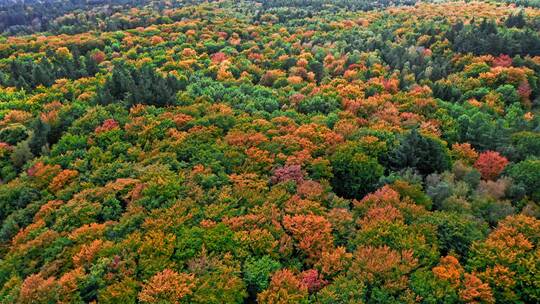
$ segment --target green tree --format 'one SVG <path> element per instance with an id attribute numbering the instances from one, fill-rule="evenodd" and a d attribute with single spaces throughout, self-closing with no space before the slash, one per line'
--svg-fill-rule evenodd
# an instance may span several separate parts
<path id="1" fill-rule="evenodd" d="M 352 147 L 348 146 L 340 149 L 331 156 L 331 163 L 333 170 L 333 177 L 331 180 L 333 190 L 339 195 L 346 198 L 359 198 L 375 190 L 380 177 L 382 177 L 384 172 L 384 167 L 379 164 L 376 159 L 372 158 Z"/>
<path id="2" fill-rule="evenodd" d="M 450 168 L 451 163 L 449 153 L 447 148 L 440 140 L 425 136 L 419 133 L 417 129 L 414 129 L 402 138 L 399 145 L 390 153 L 389 158 L 390 164 L 392 169 L 397 170 L 408 168 L 413 168 L 423 175 L 427 175 L 436 172 L 441 172 Z"/>
<path id="3" fill-rule="evenodd" d="M 519 103 L 520 101 L 520 97 L 517 91 L 513 86 L 509 84 L 506 84 L 501 86 L 496 89 L 496 92 L 500 94 L 502 99 L 505 103 L 506 105 L 510 105 L 514 103 Z"/>
<path id="4" fill-rule="evenodd" d="M 268 256 L 264 256 L 258 259 L 253 258 L 249 258 L 244 265 L 244 280 L 255 294 L 267 288 L 268 286 L 269 280 L 273 272 L 274 272 L 281 268 L 281 264 L 277 261 Z"/>
<path id="5" fill-rule="evenodd" d="M 540 201 L 540 160 L 534 159 L 530 159 L 518 163 L 514 165 L 508 170 L 509 176 L 513 178 L 515 183 L 520 184 L 524 187 L 527 193 L 530 197 L 536 201 Z"/>

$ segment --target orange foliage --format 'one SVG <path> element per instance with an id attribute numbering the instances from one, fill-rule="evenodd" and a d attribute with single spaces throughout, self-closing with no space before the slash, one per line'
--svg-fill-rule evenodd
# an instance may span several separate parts
<path id="1" fill-rule="evenodd" d="M 330 276 L 336 275 L 340 272 L 348 268 L 351 262 L 353 254 L 348 253 L 344 247 L 338 247 L 330 251 L 326 251 L 322 252 L 321 257 L 317 264 L 317 265 L 323 274 Z"/>
<path id="2" fill-rule="evenodd" d="M 44 186 L 50 183 L 51 180 L 61 171 L 61 167 L 58 165 L 47 165 L 42 162 L 38 162 L 27 170 L 27 174 L 33 178 L 35 182 L 38 186 Z"/>
<path id="3" fill-rule="evenodd" d="M 478 157 L 478 154 L 472 146 L 468 143 L 456 143 L 452 145 L 452 150 L 451 152 L 454 157 L 462 160 L 469 164 L 471 164 L 475 162 Z"/>
<path id="4" fill-rule="evenodd" d="M 369 209 L 363 218 L 358 220 L 358 224 L 364 229 L 372 227 L 377 225 L 382 222 L 383 223 L 390 223 L 394 221 L 398 221 L 399 222 L 403 221 L 403 217 L 400 211 L 396 208 L 390 205 L 385 205 L 387 206 L 379 207 L 375 206 Z"/>
<path id="5" fill-rule="evenodd" d="M 460 299 L 467 303 L 495 303 L 495 301 L 491 289 L 487 283 L 483 283 L 478 277 L 473 274 L 467 274 L 467 272 L 464 276 L 464 285 L 463 289 L 459 291 Z"/>
<path id="6" fill-rule="evenodd" d="M 510 265 L 516 262 L 521 256 L 534 248 L 533 239 L 531 239 L 540 229 L 540 221 L 524 215 L 510 216 L 500 222 L 496 229 L 490 233 L 485 243 L 477 243 L 473 244 L 473 248 L 477 250 L 480 256 L 486 257 L 490 257 L 490 262 L 497 263 L 498 261 L 506 263 Z"/>
<path id="7" fill-rule="evenodd" d="M 63 187 L 69 182 L 73 179 L 78 176 L 78 171 L 74 170 L 73 170 L 68 169 L 64 170 L 59 173 L 54 177 L 49 185 L 49 189 L 55 192 L 59 190 Z"/>
<path id="8" fill-rule="evenodd" d="M 5 114 L 3 118 L 0 122 L 0 127 L 6 126 L 13 123 L 23 123 L 27 121 L 32 118 L 32 114 L 28 112 L 19 110 L 11 110 Z"/>
<path id="9" fill-rule="evenodd" d="M 59 288 L 59 298 L 58 304 L 69 304 L 75 301 L 74 297 L 78 294 L 78 285 L 80 281 L 84 278 L 84 270 L 79 267 L 66 273 L 58 280 Z"/>
<path id="10" fill-rule="evenodd" d="M 299 196 L 303 198 L 314 199 L 319 197 L 323 194 L 324 190 L 322 185 L 319 183 L 315 181 L 310 180 L 306 180 L 297 185 L 297 192 Z"/>
<path id="11" fill-rule="evenodd" d="M 163 302 L 176 304 L 181 303 L 181 300 L 192 293 L 195 286 L 196 280 L 193 274 L 178 273 L 170 269 L 166 269 L 155 275 L 144 285 L 142 290 L 138 296 L 139 300 L 144 303 L 163 303 Z"/>
<path id="12" fill-rule="evenodd" d="M 263 304 L 289 304 L 298 303 L 306 298 L 308 294 L 308 287 L 300 281 L 291 271 L 287 269 L 277 271 L 273 274 L 268 289 L 260 293 L 257 297 L 257 302 Z"/>
<path id="13" fill-rule="evenodd" d="M 154 35 L 156 36 L 152 36 L 150 40 L 152 45 L 156 45 L 164 42 L 165 41 L 162 37 L 158 36 Z"/>
<path id="14" fill-rule="evenodd" d="M 462 277 L 463 269 L 459 262 L 455 257 L 451 256 L 447 256 L 441 258 L 438 266 L 434 267 L 432 270 L 435 276 L 440 279 L 450 282 L 452 286 L 457 287 L 460 285 L 461 275 Z"/>
<path id="15" fill-rule="evenodd" d="M 395 204 L 399 203 L 400 199 L 399 193 L 386 184 L 385 186 L 381 188 L 376 191 L 365 196 L 360 202 L 356 201 L 354 205 L 358 207 L 365 206 L 376 205 Z"/>
<path id="16" fill-rule="evenodd" d="M 301 199 L 299 196 L 295 195 L 285 203 L 284 208 L 285 212 L 292 214 L 318 214 L 322 211 L 322 207 L 319 202 L 306 199 Z"/>
<path id="17" fill-rule="evenodd" d="M 353 261 L 350 271 L 356 275 L 370 282 L 374 282 L 378 280 L 386 281 L 386 287 L 390 289 L 402 289 L 406 288 L 407 283 L 405 275 L 415 269 L 418 264 L 417 259 L 413 257 L 413 250 L 404 250 L 400 252 L 392 249 L 385 245 L 381 247 L 362 246 L 357 249 L 354 254 Z"/>
<path id="18" fill-rule="evenodd" d="M 332 227 L 329 221 L 322 216 L 310 215 L 296 215 L 294 216 L 286 216 L 283 220 L 283 224 L 286 229 L 291 232 L 293 237 L 297 242 L 297 246 L 301 250 L 313 261 L 318 259 L 323 251 L 329 250 L 333 245 Z"/>
<path id="19" fill-rule="evenodd" d="M 18 303 L 23 304 L 46 303 L 50 303 L 55 302 L 55 298 L 59 295 L 57 294 L 58 284 L 53 276 L 46 279 L 39 274 L 33 274 L 26 278 L 23 283 L 20 290 L 19 300 Z"/>
<path id="20" fill-rule="evenodd" d="M 99 251 L 105 248 L 112 246 L 112 242 L 105 241 L 99 240 L 95 240 L 89 244 L 86 244 L 82 246 L 78 253 L 73 256 L 73 262 L 76 267 L 84 266 L 91 263 Z"/>

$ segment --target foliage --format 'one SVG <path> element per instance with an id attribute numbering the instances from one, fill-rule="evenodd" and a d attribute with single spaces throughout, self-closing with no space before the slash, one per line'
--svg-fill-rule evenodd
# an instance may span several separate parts
<path id="1" fill-rule="evenodd" d="M 116 0 L 100 1 L 0 1 L 0 295 L 0 303 L 539 303 L 538 254 L 540 203 L 540 7 L 538 0 L 470 1 L 361 0 L 185 1 Z"/>
<path id="2" fill-rule="evenodd" d="M 368 193 L 374 190 L 379 179 L 383 174 L 384 169 L 375 159 L 348 147 L 346 147 L 334 153 L 331 157 L 331 163 L 333 171 L 332 185 L 335 192 L 339 195 L 349 198 L 359 198 Z"/>

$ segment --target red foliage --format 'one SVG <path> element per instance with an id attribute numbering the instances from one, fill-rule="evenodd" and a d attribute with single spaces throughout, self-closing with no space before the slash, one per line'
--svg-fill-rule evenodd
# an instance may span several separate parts
<path id="1" fill-rule="evenodd" d="M 119 128 L 119 124 L 113 119 L 106 119 L 101 126 L 99 126 L 95 129 L 95 133 L 97 134 L 115 129 Z"/>
<path id="2" fill-rule="evenodd" d="M 299 183 L 303 182 L 303 173 L 300 165 L 288 165 L 283 167 L 274 170 L 274 174 L 271 180 L 272 180 L 273 183 L 277 183 L 289 181 L 296 181 L 294 182 Z"/>
<path id="3" fill-rule="evenodd" d="M 519 95 L 525 104 L 530 105 L 530 98 L 532 91 L 528 81 L 524 80 L 519 85 L 517 91 Z"/>
<path id="4" fill-rule="evenodd" d="M 317 291 L 324 287 L 328 282 L 322 278 L 322 277 L 316 269 L 311 269 L 303 272 L 299 275 L 302 284 L 306 286 L 307 287 L 309 292 L 312 293 Z"/>
<path id="5" fill-rule="evenodd" d="M 218 52 L 214 54 L 211 57 L 212 62 L 215 63 L 215 64 L 220 63 L 228 59 L 227 55 L 224 53 L 222 52 Z"/>
<path id="6" fill-rule="evenodd" d="M 512 59 L 509 55 L 503 54 L 502 54 L 497 57 L 493 59 L 493 61 L 492 65 L 495 67 L 508 67 L 512 66 Z"/>
<path id="7" fill-rule="evenodd" d="M 10 150 L 11 148 L 11 147 L 8 143 L 2 142 L 0 142 L 0 151 L 3 150 Z"/>
<path id="8" fill-rule="evenodd" d="M 481 174 L 483 179 L 489 180 L 495 180 L 504 169 L 508 163 L 508 161 L 505 157 L 500 155 L 498 152 L 491 151 L 487 151 L 480 154 L 474 165 L 474 166 Z"/>
<path id="9" fill-rule="evenodd" d="M 95 51 L 91 56 L 92 59 L 98 64 L 99 64 L 105 60 L 106 58 L 106 54 L 104 52 L 97 50 L 99 51 Z"/>

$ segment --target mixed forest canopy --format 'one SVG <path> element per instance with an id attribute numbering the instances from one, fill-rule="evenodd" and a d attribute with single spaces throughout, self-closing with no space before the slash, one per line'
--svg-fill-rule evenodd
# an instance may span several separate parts
<path id="1" fill-rule="evenodd" d="M 0 0 L 0 303 L 261 303 L 266 304 L 321 303 L 540 303 L 540 2 L 536 0 L 464 1 L 364 0 L 258 0 L 185 1 L 175 0 Z"/>

